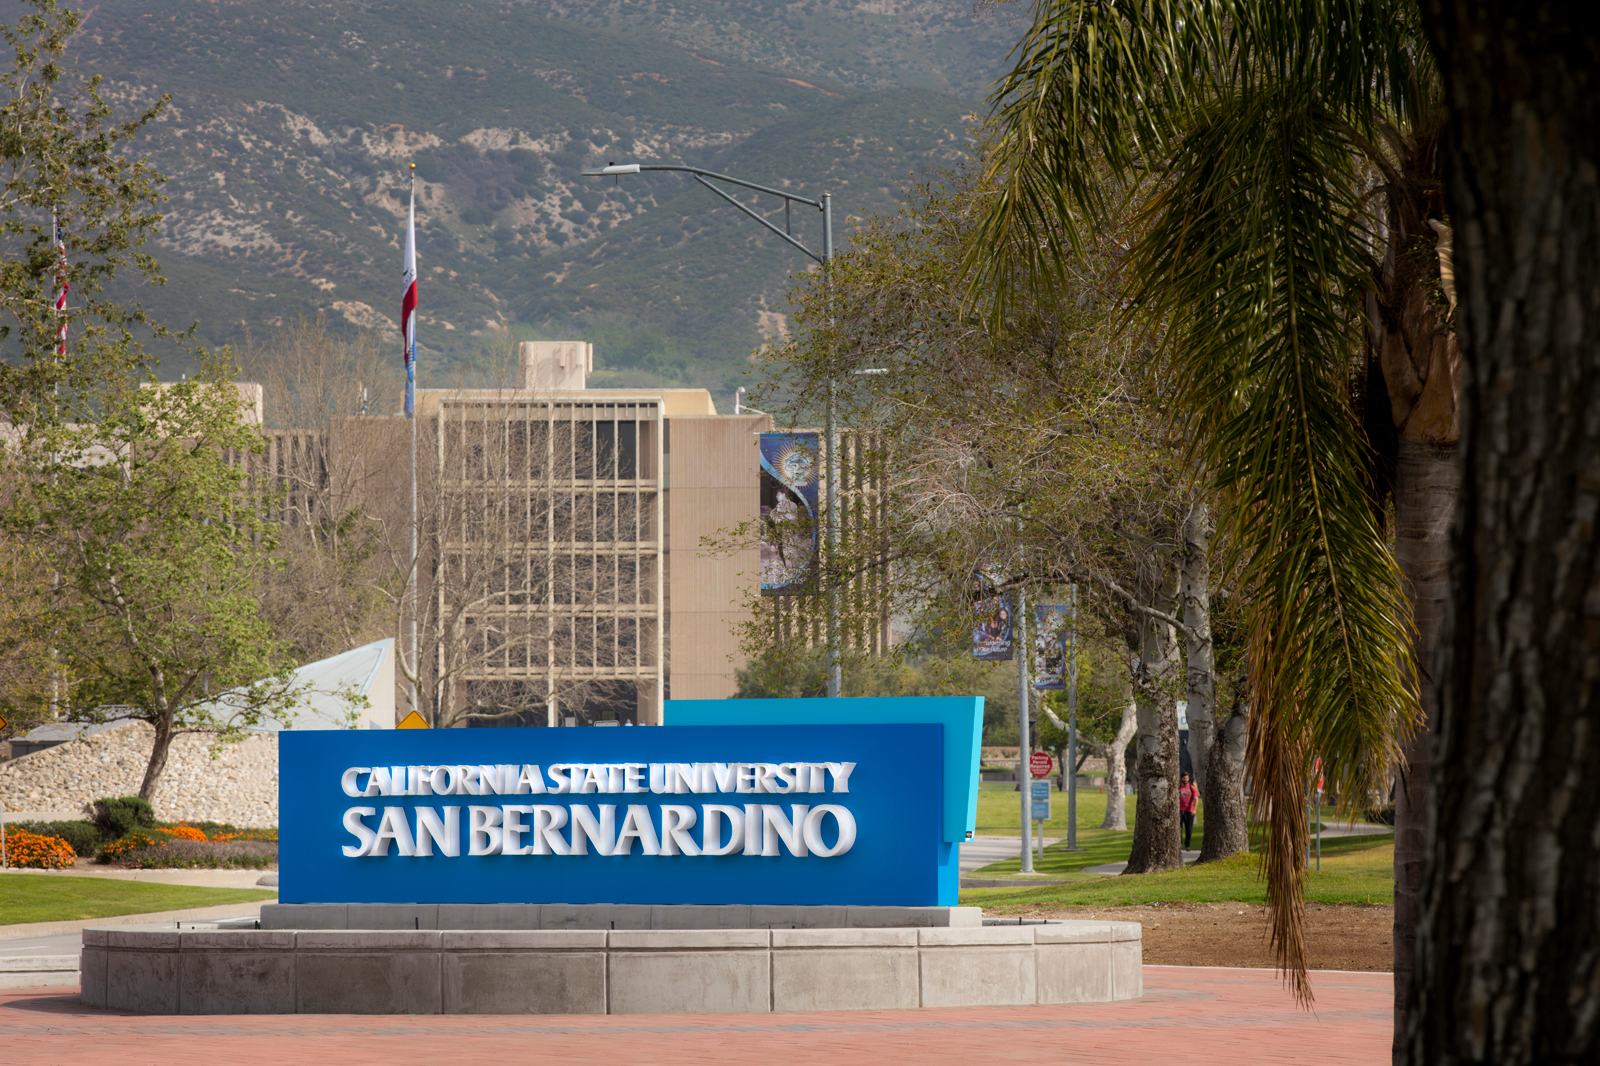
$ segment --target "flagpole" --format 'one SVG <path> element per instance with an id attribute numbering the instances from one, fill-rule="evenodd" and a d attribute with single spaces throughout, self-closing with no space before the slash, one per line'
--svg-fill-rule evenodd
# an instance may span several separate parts
<path id="1" fill-rule="evenodd" d="M 410 574 L 410 655 L 413 678 L 411 682 L 411 710 L 420 713 L 420 675 L 418 614 L 420 573 L 419 554 L 417 467 L 417 430 L 415 412 L 415 373 L 416 355 L 415 332 L 415 305 L 413 301 L 409 316 L 403 311 L 407 374 L 405 408 L 410 427 L 411 530 Z M 408 276 L 408 288 L 414 295 L 416 280 L 414 255 L 415 163 L 410 163 L 411 186 L 405 266 Z"/>

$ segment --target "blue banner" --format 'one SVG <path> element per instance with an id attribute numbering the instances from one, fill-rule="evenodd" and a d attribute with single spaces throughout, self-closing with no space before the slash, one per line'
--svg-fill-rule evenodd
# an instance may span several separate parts
<path id="1" fill-rule="evenodd" d="M 867 725 L 450 730 L 286 731 L 280 734 L 280 900 L 287 903 L 321 902 L 948 905 L 956 903 L 956 849 L 943 839 L 943 725 L 916 724 Z"/>

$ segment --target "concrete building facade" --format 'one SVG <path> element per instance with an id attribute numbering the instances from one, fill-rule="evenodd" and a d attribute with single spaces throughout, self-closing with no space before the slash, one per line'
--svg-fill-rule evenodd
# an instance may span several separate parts
<path id="1" fill-rule="evenodd" d="M 740 625 L 759 584 L 759 550 L 710 550 L 705 540 L 727 539 L 741 525 L 753 535 L 760 516 L 759 434 L 772 428 L 766 414 L 719 415 L 705 389 L 588 389 L 593 347 L 581 342 L 525 342 L 520 347 L 520 379 L 501 389 L 418 389 L 416 400 L 423 563 L 419 586 L 424 627 L 423 669 L 447 672 L 454 704 L 505 713 L 468 724 L 562 725 L 660 722 L 663 699 L 726 698 L 735 693 Z M 397 501 L 409 493 L 405 419 L 384 416 L 336 419 L 326 439 L 295 430 L 272 430 L 258 471 L 283 486 L 284 521 L 309 520 L 328 480 L 368 481 L 367 495 Z M 392 504 L 390 522 L 409 522 L 408 514 Z"/>

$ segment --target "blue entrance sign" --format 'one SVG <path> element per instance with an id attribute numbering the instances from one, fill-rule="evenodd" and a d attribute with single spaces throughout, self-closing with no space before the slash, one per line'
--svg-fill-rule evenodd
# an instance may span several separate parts
<path id="1" fill-rule="evenodd" d="M 940 723 L 943 727 L 943 757 L 941 762 L 925 763 L 909 758 L 901 764 L 905 773 L 915 775 L 936 773 L 942 764 L 943 839 L 955 845 L 972 838 L 975 830 L 984 697 L 873 697 L 869 698 L 833 698 L 686 700 L 665 700 L 665 722 L 670 727 L 684 726 L 811 725 L 841 725 L 857 723 Z"/>
<path id="2" fill-rule="evenodd" d="M 956 871 L 943 830 L 943 725 L 918 724 L 561 729 L 293 731 L 280 734 L 280 898 L 281 902 L 950 905 L 956 903 Z"/>

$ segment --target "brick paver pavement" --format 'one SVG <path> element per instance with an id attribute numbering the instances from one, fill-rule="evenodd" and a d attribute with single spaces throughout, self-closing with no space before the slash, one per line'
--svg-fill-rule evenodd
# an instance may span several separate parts
<path id="1" fill-rule="evenodd" d="M 1389 973 L 1313 973 L 1316 1012 L 1299 1011 L 1271 971 L 1147 966 L 1144 973 L 1146 995 L 1139 1001 L 1099 1005 L 760 1015 L 542 1016 L 149 1016 L 82 1007 L 75 989 L 0 990 L 0 1060 L 17 1063 L 143 1066 L 290 1064 L 522 1063 L 697 1064 L 710 1062 L 897 1066 L 902 1063 L 1092 1063 L 1099 1066 L 1175 1061 L 1186 1066 L 1252 1066 L 1283 1063 L 1376 1064 L 1389 1061 L 1392 983 Z"/>

